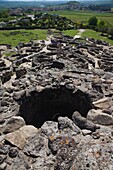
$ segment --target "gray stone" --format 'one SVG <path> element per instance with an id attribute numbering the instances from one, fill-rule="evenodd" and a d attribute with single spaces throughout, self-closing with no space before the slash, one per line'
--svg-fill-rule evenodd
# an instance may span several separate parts
<path id="1" fill-rule="evenodd" d="M 102 112 L 102 110 L 95 110 L 93 109 L 89 111 L 87 117 L 87 119 L 91 121 L 96 124 L 105 125 L 113 125 L 113 116 Z"/>
<path id="2" fill-rule="evenodd" d="M 19 68 L 17 69 L 16 70 L 16 77 L 17 79 L 23 76 L 27 73 L 26 68 Z"/>
<path id="3" fill-rule="evenodd" d="M 80 115 L 81 114 L 77 112 L 77 111 L 73 113 L 72 118 L 74 123 L 81 129 L 85 129 L 89 130 L 94 131 L 100 127 L 96 125 L 90 121 Z"/>
<path id="4" fill-rule="evenodd" d="M 27 140 L 28 138 L 35 135 L 38 131 L 38 129 L 31 125 L 27 125 L 25 126 L 24 126 L 19 129 L 22 133 Z"/>
<path id="5" fill-rule="evenodd" d="M 30 155 L 36 157 L 45 157 L 47 156 L 48 148 L 48 141 L 47 137 L 44 137 L 44 136 L 40 134 L 40 132 L 39 132 L 37 133 L 35 134 L 37 135 L 30 137 L 32 138 L 29 138 L 25 145 L 24 150 L 24 152 L 28 155 Z"/>
<path id="6" fill-rule="evenodd" d="M 21 127 L 25 125 L 25 122 L 23 118 L 19 116 L 14 116 L 12 117 L 5 123 L 3 133 L 8 133 L 13 132 L 17 130 Z"/>
<path id="7" fill-rule="evenodd" d="M 75 159 L 71 168 L 69 169 L 71 170 L 75 169 L 79 170 L 80 169 L 82 170 L 87 169 L 89 170 L 100 169 L 102 168 L 104 170 L 109 169 L 107 170 L 111 170 L 113 169 L 113 165 L 112 160 L 113 159 L 112 155 L 113 149 L 112 150 L 113 146 L 113 142 L 111 145 L 111 143 L 97 144 L 96 143 L 92 145 L 91 146 L 89 142 L 88 144 L 85 145 L 85 147 L 83 147 L 84 143 L 79 149 L 80 149 L 76 155 Z"/>
<path id="8" fill-rule="evenodd" d="M 1 165 L 0 163 L 0 170 L 5 170 L 7 166 L 7 165 L 4 161 Z"/>
<path id="9" fill-rule="evenodd" d="M 58 124 L 57 122 L 50 121 L 46 121 L 41 127 L 41 132 L 48 136 L 51 136 L 56 134 L 59 133 Z"/>
<path id="10" fill-rule="evenodd" d="M 82 129 L 82 132 L 84 136 L 87 135 L 91 135 L 92 131 L 84 129 Z"/>
<path id="11" fill-rule="evenodd" d="M 59 117 L 58 120 L 58 126 L 60 130 L 64 130 L 64 129 L 68 128 L 73 131 L 77 134 L 81 133 L 81 131 L 79 127 L 74 124 L 72 120 L 71 120 L 67 117 Z"/>
<path id="12" fill-rule="evenodd" d="M 94 106 L 101 109 L 106 109 L 110 107 L 110 103 L 109 98 L 105 97 L 106 98 L 103 98 L 97 101 L 93 102 Z"/>

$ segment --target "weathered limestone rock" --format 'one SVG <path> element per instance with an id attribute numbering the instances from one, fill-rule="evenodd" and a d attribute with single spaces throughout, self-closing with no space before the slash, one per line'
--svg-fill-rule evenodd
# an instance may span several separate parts
<path id="1" fill-rule="evenodd" d="M 4 161 L 1 165 L 0 163 L 0 170 L 5 170 L 7 166 L 7 165 Z"/>
<path id="2" fill-rule="evenodd" d="M 13 145 L 18 147 L 19 149 L 23 149 L 26 142 L 26 140 L 23 134 L 22 135 L 22 131 L 21 133 L 19 130 L 11 133 L 9 133 L 5 136 L 5 140 L 12 144 Z"/>
<path id="3" fill-rule="evenodd" d="M 105 97 L 107 98 L 103 98 L 97 101 L 93 102 L 94 106 L 101 109 L 106 109 L 110 107 L 110 103 L 109 98 Z"/>
<path id="4" fill-rule="evenodd" d="M 92 131 L 84 129 L 83 128 L 82 132 L 84 136 L 87 135 L 91 135 L 92 133 Z"/>
<path id="5" fill-rule="evenodd" d="M 102 112 L 102 110 L 95 110 L 93 109 L 89 111 L 87 117 L 87 119 L 91 121 L 96 124 L 107 125 L 105 126 L 109 125 L 113 125 L 113 116 Z"/>
<path id="6" fill-rule="evenodd" d="M 21 131 L 19 132 L 23 132 L 22 133 L 27 140 L 28 138 L 35 135 L 38 131 L 38 129 L 31 125 L 27 125 L 25 126 L 24 126 L 19 129 Z"/>
<path id="7" fill-rule="evenodd" d="M 25 125 L 25 122 L 23 118 L 19 116 L 15 116 L 11 117 L 4 125 L 4 128 L 3 133 L 8 133 L 13 132 L 19 129 L 20 128 Z"/>

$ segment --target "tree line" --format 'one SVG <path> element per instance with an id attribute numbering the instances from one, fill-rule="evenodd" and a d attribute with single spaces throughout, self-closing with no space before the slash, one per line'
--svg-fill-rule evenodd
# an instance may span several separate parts
<path id="1" fill-rule="evenodd" d="M 88 26 L 90 29 L 94 29 L 96 31 L 101 32 L 101 35 L 108 34 L 106 35 L 110 36 L 111 39 L 113 39 L 113 27 L 109 27 L 106 23 L 106 22 L 102 20 L 98 20 L 95 16 L 94 16 L 90 17 L 90 19 L 88 21 Z"/>

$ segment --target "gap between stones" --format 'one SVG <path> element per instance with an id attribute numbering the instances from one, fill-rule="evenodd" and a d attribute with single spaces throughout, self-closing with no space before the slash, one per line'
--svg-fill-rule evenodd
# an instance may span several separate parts
<path id="1" fill-rule="evenodd" d="M 29 96 L 24 96 L 21 101 L 19 112 L 19 115 L 25 119 L 26 124 L 30 124 L 36 126 L 34 127 L 40 128 L 45 121 L 57 121 L 58 117 L 61 116 L 66 116 L 71 119 L 74 111 L 78 111 L 83 117 L 86 117 L 89 110 L 93 108 L 93 107 L 92 103 L 88 94 L 81 91 L 77 89 L 78 90 L 75 90 L 69 89 L 64 86 L 60 86 L 59 88 L 46 88 L 40 92 L 35 91 L 31 92 Z"/>

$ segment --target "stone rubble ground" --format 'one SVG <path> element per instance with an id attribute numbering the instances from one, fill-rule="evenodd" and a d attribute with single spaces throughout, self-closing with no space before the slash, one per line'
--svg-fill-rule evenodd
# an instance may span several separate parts
<path id="1" fill-rule="evenodd" d="M 100 40 L 96 40 L 89 38 L 85 39 L 79 38 L 74 38 L 67 36 L 55 37 L 51 40 L 45 41 L 30 42 L 26 44 L 19 44 L 17 47 L 17 54 L 7 57 L 4 56 L 5 49 L 1 52 L 0 65 L 0 118 L 0 170 L 50 170 L 103 170 L 113 170 L 113 47 L 107 43 Z"/>

